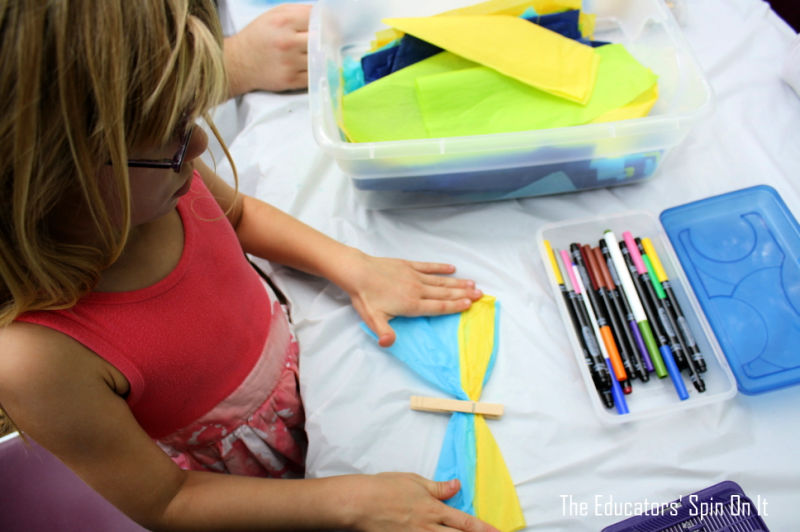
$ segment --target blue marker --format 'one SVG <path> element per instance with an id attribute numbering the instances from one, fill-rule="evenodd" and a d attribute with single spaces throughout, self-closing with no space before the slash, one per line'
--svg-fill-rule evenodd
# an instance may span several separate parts
<path id="1" fill-rule="evenodd" d="M 622 234 L 625 241 L 619 246 L 630 270 L 654 335 L 657 341 L 661 357 L 678 395 L 681 400 L 689 399 L 689 395 L 679 369 L 674 358 L 666 336 L 662 328 L 656 312 L 652 298 L 656 296 L 647 276 L 646 268 L 631 233 L 626 231 Z M 647 282 L 641 276 L 646 276 Z"/>

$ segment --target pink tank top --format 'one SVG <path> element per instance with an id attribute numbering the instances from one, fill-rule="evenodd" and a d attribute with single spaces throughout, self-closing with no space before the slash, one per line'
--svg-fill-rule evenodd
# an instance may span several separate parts
<path id="1" fill-rule="evenodd" d="M 49 327 L 70 336 L 116 367 L 129 380 L 130 392 L 126 399 L 136 419 L 152 438 L 161 438 L 198 419 L 231 393 L 248 375 L 262 353 L 268 337 L 272 305 L 266 288 L 258 274 L 247 260 L 232 227 L 196 172 L 189 192 L 179 200 L 177 208 L 184 227 L 184 249 L 177 267 L 161 281 L 143 289 L 126 292 L 91 292 L 68 310 L 33 312 L 20 316 L 19 320 Z"/>

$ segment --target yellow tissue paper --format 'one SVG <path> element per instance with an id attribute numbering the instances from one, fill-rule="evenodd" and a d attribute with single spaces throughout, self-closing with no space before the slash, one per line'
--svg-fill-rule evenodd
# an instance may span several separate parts
<path id="1" fill-rule="evenodd" d="M 555 97 L 482 66 L 423 76 L 417 78 L 417 92 L 421 115 L 429 137 L 448 137 L 520 131 L 532 129 L 563 127 L 588 123 L 602 115 L 629 103 L 654 86 L 657 80 L 656 75 L 637 61 L 619 43 L 596 48 L 600 60 L 595 90 L 586 106 Z M 640 106 L 632 109 L 643 113 L 650 109 Z"/>
<path id="2" fill-rule="evenodd" d="M 581 8 L 581 0 L 490 0 L 488 1 L 440 13 L 434 16 L 469 15 L 497 15 L 501 14 L 519 16 L 523 14 L 527 8 L 533 7 L 537 13 L 541 15 Z M 391 42 L 402 37 L 404 33 L 390 28 L 376 32 L 375 39 L 371 42 L 370 51 L 374 51 Z M 583 36 L 588 38 L 592 36 L 594 25 L 594 16 L 581 12 L 579 25 Z"/>
<path id="3" fill-rule="evenodd" d="M 475 415 L 474 420 L 476 444 L 475 497 L 473 504 L 477 517 L 504 532 L 511 532 L 525 527 L 525 522 L 513 482 L 500 450 L 483 416 Z M 459 361 L 462 387 L 472 401 L 480 400 L 484 378 L 491 359 L 496 347 L 494 343 L 496 336 L 495 297 L 485 295 L 461 314 L 458 333 Z"/>
<path id="4" fill-rule="evenodd" d="M 455 15 L 473 15 L 502 14 L 515 16 L 519 16 L 529 7 L 533 7 L 536 12 L 541 15 L 553 13 L 568 10 L 581 9 L 582 0 L 490 0 L 488 1 L 447 11 L 439 14 L 448 16 Z"/>
<path id="5" fill-rule="evenodd" d="M 370 83 L 344 96 L 342 102 L 342 129 L 350 142 L 369 142 L 414 139 L 421 139 L 428 137 L 416 97 L 416 81 L 417 77 L 477 66 L 472 62 L 447 52 L 442 52 Z"/>
<path id="6" fill-rule="evenodd" d="M 524 528 L 526 524 L 513 482 L 500 450 L 483 416 L 476 415 L 475 419 L 476 447 L 475 496 L 473 503 L 476 516 L 480 519 L 491 524 L 503 532 L 509 532 Z"/>
<path id="7" fill-rule="evenodd" d="M 595 81 L 599 58 L 594 49 L 520 18 L 506 15 L 487 15 L 483 16 L 447 16 L 383 19 L 385 24 L 487 67 L 558 97 L 585 104 L 590 98 Z"/>
<path id="8" fill-rule="evenodd" d="M 583 12 L 579 12 L 579 21 L 578 23 L 581 34 L 584 38 L 592 40 L 594 37 L 594 33 L 596 22 L 596 16 L 597 15 Z"/>
<path id="9" fill-rule="evenodd" d="M 589 123 L 598 123 L 625 120 L 647 116 L 658 99 L 658 85 L 654 84 L 652 87 L 624 106 L 607 112 L 594 119 Z"/>
<path id="10" fill-rule="evenodd" d="M 496 299 L 492 296 L 485 295 L 473 303 L 468 310 L 462 312 L 459 324 L 458 334 L 459 352 L 459 365 L 461 373 L 461 382 L 462 388 L 470 399 L 474 401 L 480 400 L 484 378 L 494 349 L 495 327 L 495 303 Z"/>
<path id="11" fill-rule="evenodd" d="M 403 33 L 391 28 L 381 30 L 375 33 L 375 39 L 370 44 L 370 51 L 375 51 L 395 40 L 402 38 Z"/>

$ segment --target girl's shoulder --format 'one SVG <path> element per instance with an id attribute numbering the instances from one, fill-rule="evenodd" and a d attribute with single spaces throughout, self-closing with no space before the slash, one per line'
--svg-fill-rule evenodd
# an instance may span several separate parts
<path id="1" fill-rule="evenodd" d="M 0 329 L 0 386 L 8 383 L 3 381 L 16 381 L 23 378 L 29 379 L 39 375 L 46 375 L 52 365 L 58 365 L 59 361 L 64 358 L 57 355 L 70 349 L 69 338 L 45 327 L 16 321 Z"/>
<path id="2" fill-rule="evenodd" d="M 124 512 L 147 519 L 161 512 L 186 477 L 137 424 L 125 402 L 115 388 L 115 378 L 103 361 L 91 351 L 60 333 L 43 326 L 21 322 L 16 322 L 0 330 L 0 404 L 18 429 L 48 450 L 74 471 L 90 486 L 107 498 L 116 502 Z"/>
<path id="3" fill-rule="evenodd" d="M 84 383 L 98 379 L 108 382 L 121 396 L 126 392 L 127 382 L 117 370 L 83 345 L 66 335 L 44 326 L 22 322 L 14 322 L 0 329 L 0 403 L 4 403 L 3 395 L 10 394 L 19 399 L 26 398 L 33 399 L 45 390 L 53 391 L 57 395 L 58 390 L 69 388 L 69 383 Z"/>

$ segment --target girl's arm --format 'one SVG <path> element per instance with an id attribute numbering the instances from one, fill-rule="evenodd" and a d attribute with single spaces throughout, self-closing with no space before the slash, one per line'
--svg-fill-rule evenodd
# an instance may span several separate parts
<path id="1" fill-rule="evenodd" d="M 194 164 L 210 190 L 224 210 L 236 231 L 244 250 L 251 254 L 329 279 L 348 293 L 354 306 L 364 321 L 377 335 L 381 346 L 391 345 L 396 337 L 387 320 L 399 315 L 410 316 L 448 314 L 466 310 L 481 294 L 472 281 L 443 276 L 455 272 L 453 265 L 373 257 L 336 241 L 272 206 L 249 196 L 238 194 L 210 169 L 199 160 Z"/>
<path id="2" fill-rule="evenodd" d="M 77 342 L 49 328 L 23 323 L 15 323 L 0 331 L 0 401 L 22 431 L 48 449 L 105 498 L 143 526 L 155 530 L 249 530 L 294 529 L 422 530 L 441 524 L 469 532 L 493 530 L 475 519 L 438 501 L 454 495 L 457 487 L 405 474 L 343 476 L 309 480 L 276 480 L 180 470 L 138 425 L 122 396 L 127 392 L 127 382 L 110 365 Z"/>

